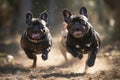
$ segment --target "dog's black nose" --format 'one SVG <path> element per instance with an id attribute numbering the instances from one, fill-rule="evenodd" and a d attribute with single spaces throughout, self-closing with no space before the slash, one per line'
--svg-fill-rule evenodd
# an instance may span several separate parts
<path id="1" fill-rule="evenodd" d="M 39 27 L 40 26 L 36 25 L 31 29 L 35 32 L 38 32 L 39 31 Z"/>
<path id="2" fill-rule="evenodd" d="M 42 56 L 41 56 L 43 60 L 47 60 L 48 59 L 48 55 L 46 54 L 42 54 Z"/>

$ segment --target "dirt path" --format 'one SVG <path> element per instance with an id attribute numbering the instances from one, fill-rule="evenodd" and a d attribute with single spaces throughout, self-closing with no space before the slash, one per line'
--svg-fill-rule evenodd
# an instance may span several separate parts
<path id="1" fill-rule="evenodd" d="M 98 56 L 96 60 L 95 66 L 89 69 L 87 74 L 84 74 L 82 73 L 84 69 L 86 57 L 86 55 L 83 56 L 85 57 L 81 60 L 74 58 L 69 54 L 67 54 L 68 60 L 69 61 L 65 61 L 64 57 L 63 57 L 58 48 L 58 45 L 56 44 L 57 40 L 54 43 L 54 47 L 53 45 L 52 50 L 49 54 L 49 57 L 47 61 L 43 61 L 41 58 L 41 55 L 38 55 L 37 58 L 38 58 L 37 63 L 38 68 L 30 68 L 31 64 L 32 64 L 32 60 L 28 59 L 22 50 L 19 51 L 19 56 L 15 57 L 15 65 L 8 65 L 0 66 L 0 80 L 120 80 L 120 58 L 118 57 L 114 57 L 111 59 L 106 58 L 99 55 Z M 100 53 L 98 54 L 103 54 L 101 53 Z"/>
<path id="2" fill-rule="evenodd" d="M 3 66 L 0 67 L 0 80 L 119 80 L 120 78 L 120 69 L 119 65 L 115 62 L 120 61 L 120 59 L 118 59 L 118 61 L 117 60 L 116 58 L 114 61 L 110 60 L 109 59 L 110 63 L 109 62 L 108 63 L 106 58 L 105 57 L 103 61 L 103 58 L 98 58 L 94 67 L 90 69 L 89 70 L 87 74 L 83 74 L 82 72 L 84 68 L 83 65 L 84 65 L 82 61 L 73 59 L 75 61 L 71 61 L 74 63 L 72 63 L 68 61 L 67 63 L 63 63 L 58 65 L 56 65 L 56 59 L 53 64 L 52 62 L 51 65 L 49 61 L 44 62 L 42 61 L 40 62 L 41 64 L 38 63 L 38 67 L 36 68 L 30 68 L 31 62 L 31 61 L 26 59 L 26 62 L 25 60 L 23 61 L 21 60 L 18 65 L 18 63 L 13 66 L 9 65 Z M 113 68 L 112 65 L 113 63 L 116 63 L 116 66 L 117 66 L 119 67 L 116 67 L 115 68 L 115 64 Z M 104 61 L 105 60 L 107 61 Z"/>

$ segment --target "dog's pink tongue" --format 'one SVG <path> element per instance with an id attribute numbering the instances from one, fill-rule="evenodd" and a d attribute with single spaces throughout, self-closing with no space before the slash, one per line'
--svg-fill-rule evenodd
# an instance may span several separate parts
<path id="1" fill-rule="evenodd" d="M 82 34 L 82 31 L 75 31 L 74 33 L 75 35 Z"/>
<path id="2" fill-rule="evenodd" d="M 40 38 L 40 34 L 38 33 L 34 33 L 33 35 L 32 33 L 32 38 Z"/>

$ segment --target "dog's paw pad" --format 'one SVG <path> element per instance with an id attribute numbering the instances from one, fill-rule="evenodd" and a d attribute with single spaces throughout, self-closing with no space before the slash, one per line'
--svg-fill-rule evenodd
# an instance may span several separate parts
<path id="1" fill-rule="evenodd" d="M 49 57 L 45 54 L 41 54 L 43 55 L 41 56 L 43 60 L 47 60 L 48 58 Z"/>
<path id="2" fill-rule="evenodd" d="M 87 64 L 90 68 L 91 67 L 94 65 L 94 62 L 90 61 L 88 61 Z"/>

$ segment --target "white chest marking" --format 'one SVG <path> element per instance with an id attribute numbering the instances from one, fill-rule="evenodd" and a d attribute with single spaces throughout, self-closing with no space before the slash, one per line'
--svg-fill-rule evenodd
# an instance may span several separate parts
<path id="1" fill-rule="evenodd" d="M 91 45 L 91 43 L 86 44 L 87 47 L 90 47 Z"/>
<path id="2" fill-rule="evenodd" d="M 78 45 L 74 46 L 77 48 L 80 48 L 80 46 Z"/>

